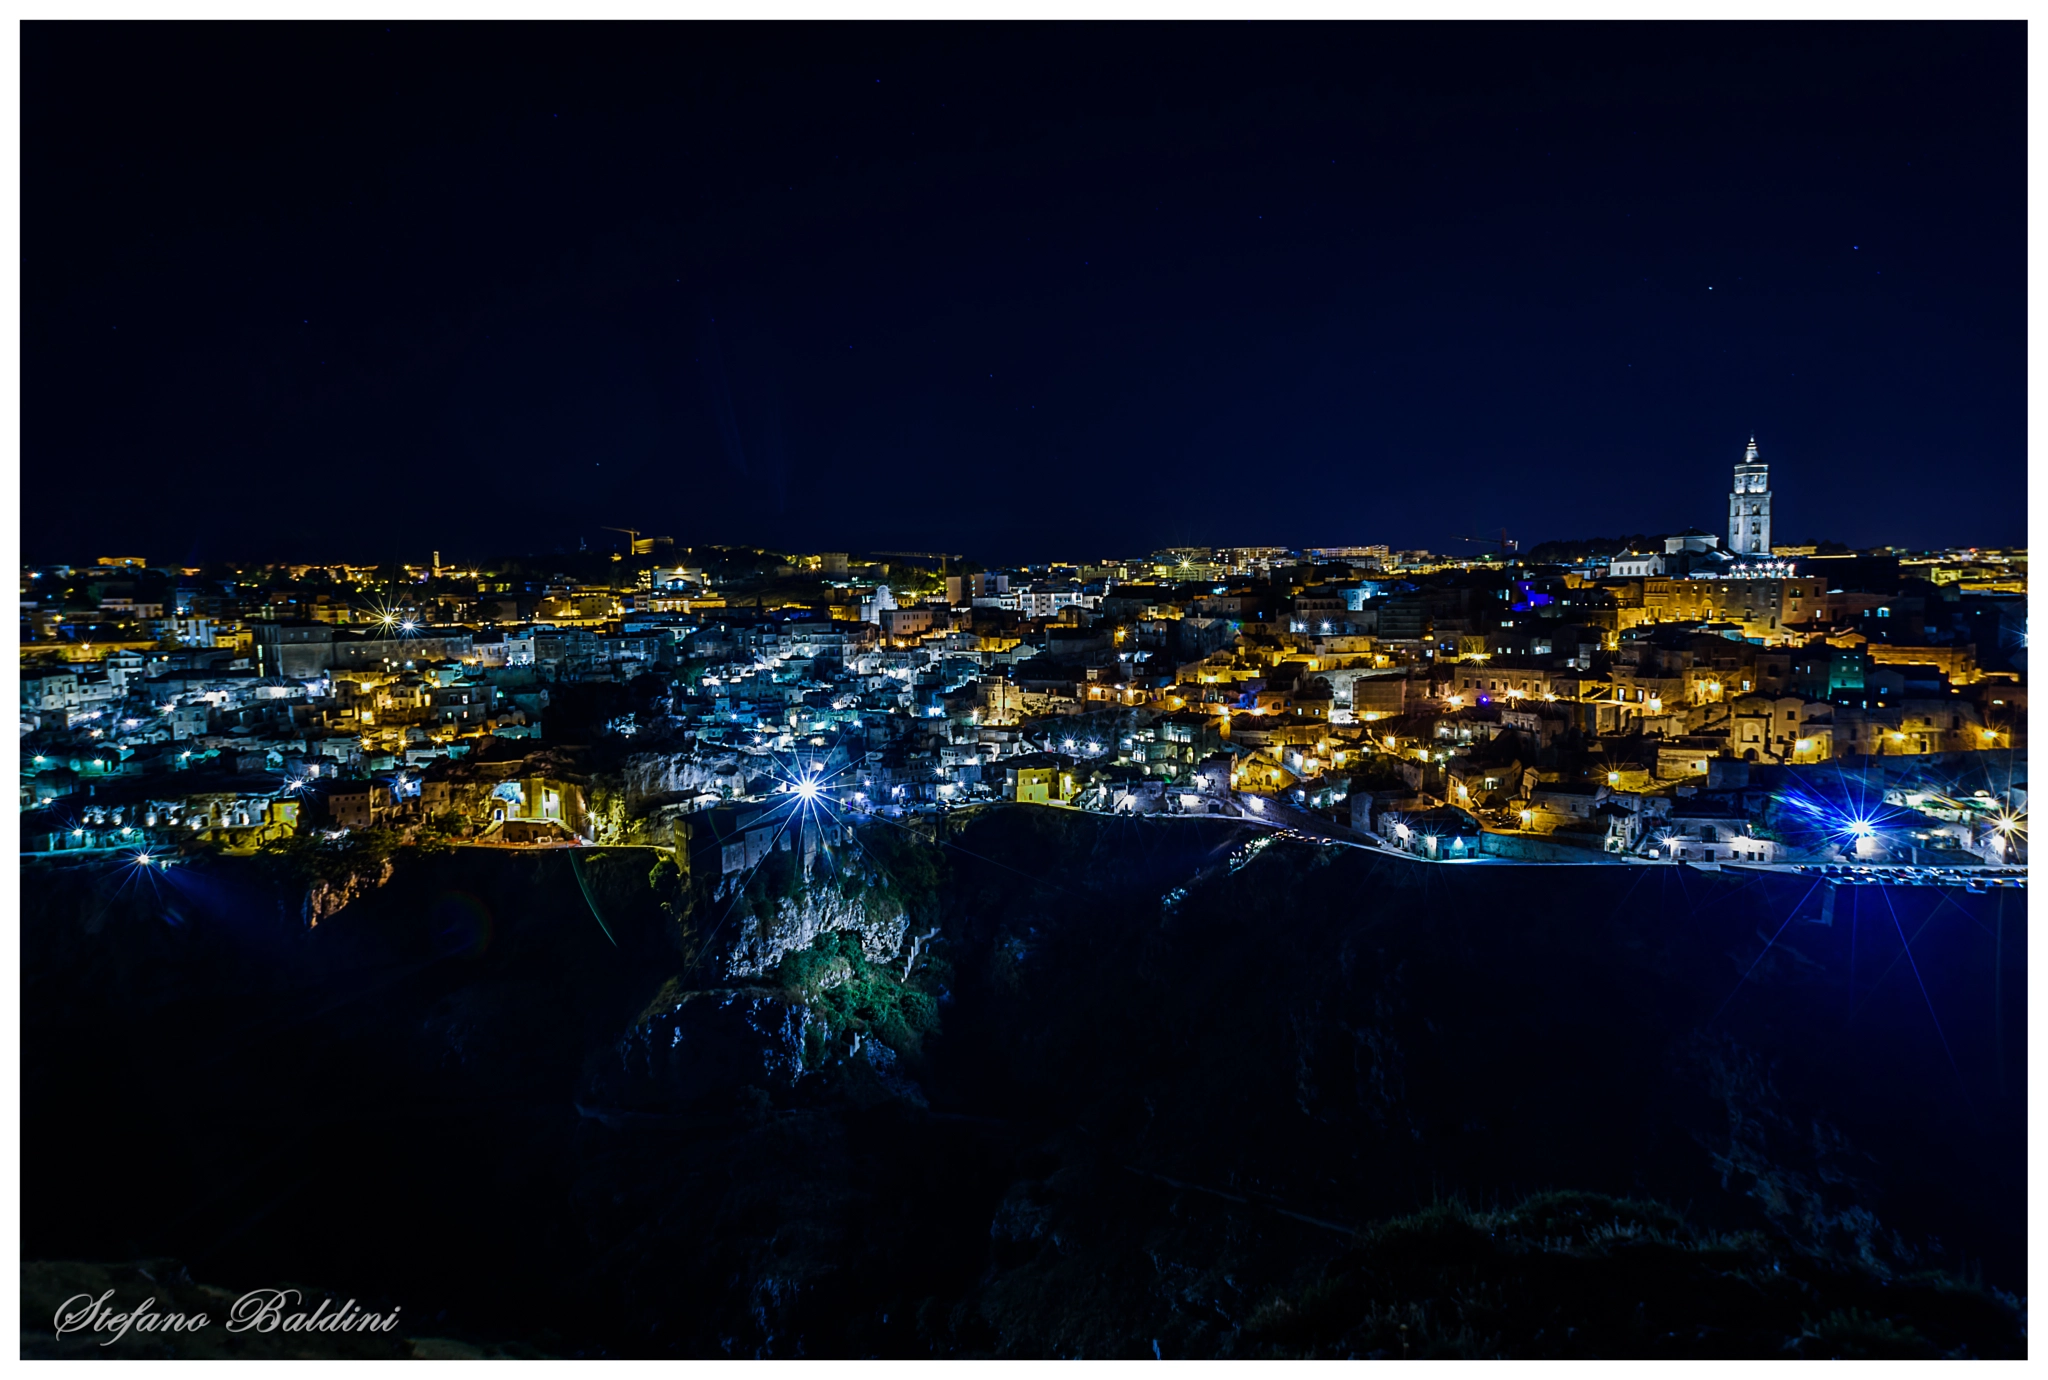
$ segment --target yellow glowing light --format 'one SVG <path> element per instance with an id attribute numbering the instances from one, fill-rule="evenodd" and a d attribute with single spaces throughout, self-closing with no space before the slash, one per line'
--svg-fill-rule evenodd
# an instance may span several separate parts
<path id="1" fill-rule="evenodd" d="M 1613 785 L 1618 784 L 1620 780 L 1620 774 L 1618 771 L 1608 773 L 1608 784 Z"/>

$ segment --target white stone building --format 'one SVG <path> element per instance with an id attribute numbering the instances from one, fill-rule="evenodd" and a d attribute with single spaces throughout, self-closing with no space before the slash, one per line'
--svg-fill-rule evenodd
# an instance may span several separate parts
<path id="1" fill-rule="evenodd" d="M 1767 466 L 1759 460 L 1755 440 L 1752 436 L 1743 461 L 1735 467 L 1733 489 L 1730 496 L 1729 539 L 1728 550 L 1736 556 L 1754 556 L 1768 558 L 1771 552 L 1771 499 Z"/>

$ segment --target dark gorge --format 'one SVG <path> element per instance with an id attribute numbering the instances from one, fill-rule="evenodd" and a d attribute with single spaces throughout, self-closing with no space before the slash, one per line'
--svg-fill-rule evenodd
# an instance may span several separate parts
<path id="1" fill-rule="evenodd" d="M 386 879 L 308 927 L 304 877 L 281 859 L 207 858 L 145 873 L 124 860 L 28 864 L 22 874 L 25 1336 L 81 1278 L 190 1292 L 294 1286 L 404 1318 L 391 1352 L 651 1356 L 2014 1356 L 2024 1354 L 2026 937 L 2020 896 L 1866 887 L 1826 895 L 1803 878 L 1661 866 L 1429 865 L 1205 819 L 1127 820 L 999 806 L 918 824 L 870 819 L 816 853 L 776 852 L 734 893 L 713 850 L 398 850 Z M 173 1355 L 225 1344 L 216 1336 L 151 1342 Z"/>

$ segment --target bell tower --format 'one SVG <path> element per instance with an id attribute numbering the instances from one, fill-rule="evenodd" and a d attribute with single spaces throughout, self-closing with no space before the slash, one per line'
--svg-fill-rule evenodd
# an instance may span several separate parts
<path id="1" fill-rule="evenodd" d="M 1735 467 L 1729 514 L 1729 550 L 1736 556 L 1768 557 L 1771 550 L 1771 498 L 1767 465 L 1759 461 L 1756 443 L 1753 436 L 1747 446 L 1744 460 Z"/>

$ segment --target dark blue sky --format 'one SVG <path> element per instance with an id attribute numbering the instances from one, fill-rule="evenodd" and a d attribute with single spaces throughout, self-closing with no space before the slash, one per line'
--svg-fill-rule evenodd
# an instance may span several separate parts
<path id="1" fill-rule="evenodd" d="M 1729 471 L 1752 432 L 1773 467 L 1779 541 L 2018 544 L 2024 542 L 2025 78 L 2023 25 L 1158 25 L 29 25 L 24 25 L 24 551 L 33 560 L 137 550 L 153 560 L 472 557 L 614 539 L 601 526 L 792 548 L 947 548 L 993 561 L 1136 552 L 1176 542 L 1371 543 L 1476 551 L 1455 538 L 1498 530 L 1537 539 L 1724 525 Z"/>

